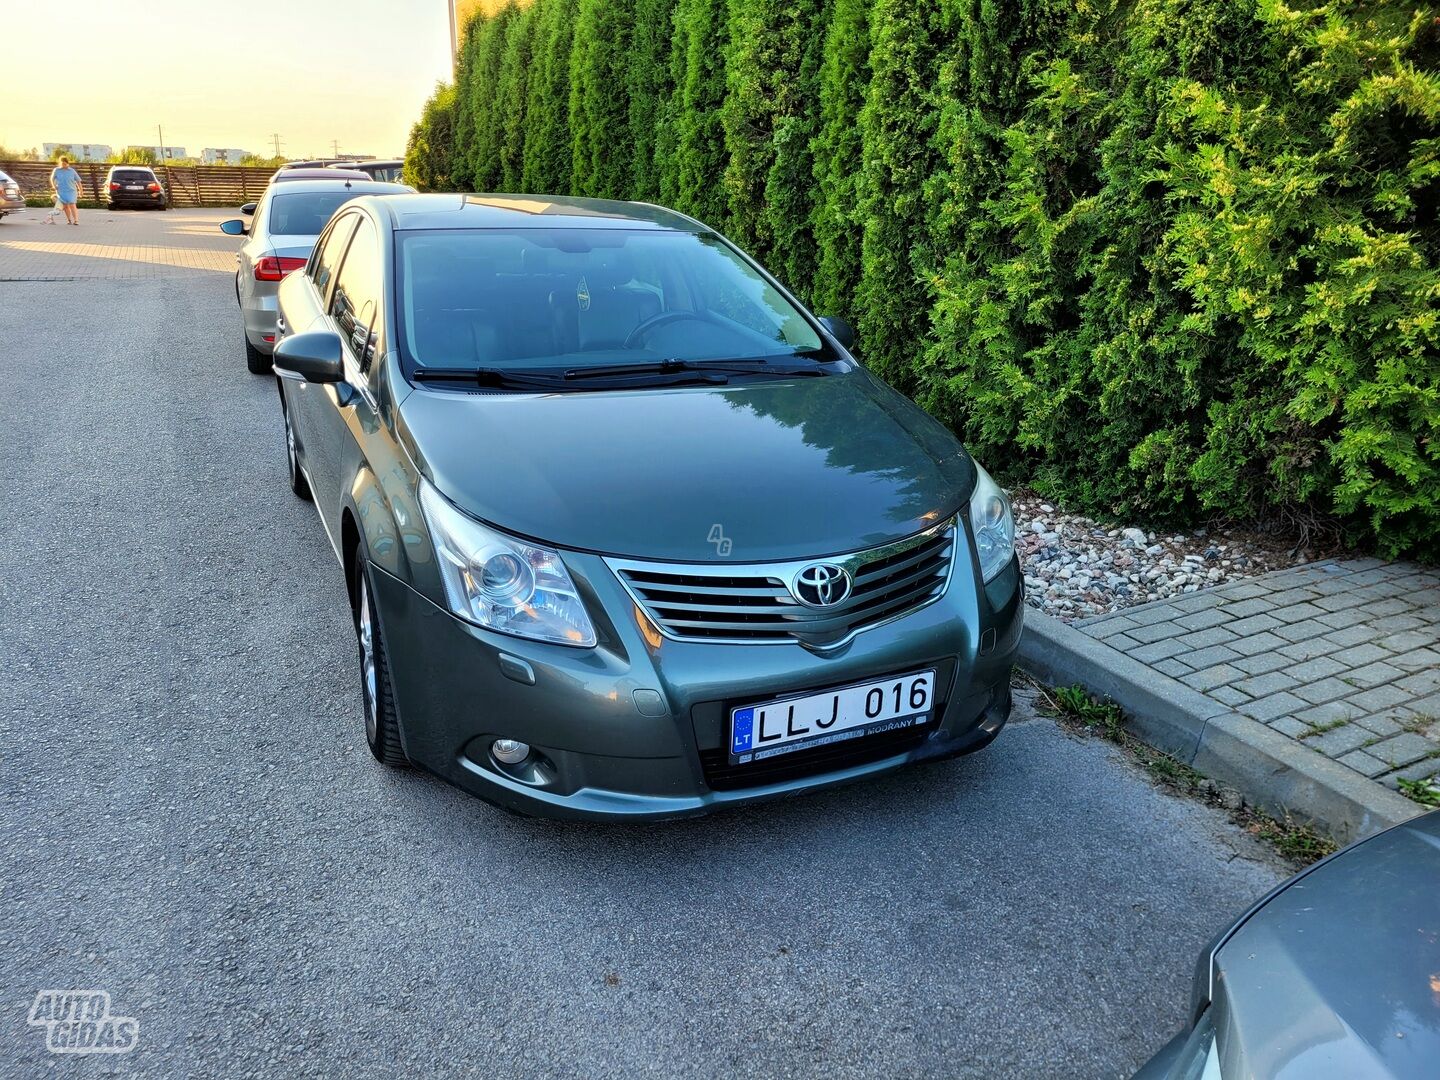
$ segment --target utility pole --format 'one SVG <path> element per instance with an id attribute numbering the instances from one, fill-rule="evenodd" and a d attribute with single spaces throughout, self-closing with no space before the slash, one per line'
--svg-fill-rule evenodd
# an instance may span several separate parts
<path id="1" fill-rule="evenodd" d="M 159 137 L 161 165 L 165 164 L 168 160 L 163 133 L 163 126 L 157 123 L 157 132 Z"/>
<path id="2" fill-rule="evenodd" d="M 338 157 L 340 156 L 338 152 L 338 140 L 332 140 L 332 148 L 333 156 Z"/>
<path id="3" fill-rule="evenodd" d="M 273 133 L 271 137 L 273 141 L 274 149 L 274 157 L 278 159 L 281 155 L 280 144 L 281 146 L 281 138 L 279 133 Z"/>

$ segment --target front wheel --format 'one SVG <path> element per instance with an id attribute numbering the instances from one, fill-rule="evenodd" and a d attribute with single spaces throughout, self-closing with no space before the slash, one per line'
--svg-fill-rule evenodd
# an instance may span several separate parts
<path id="1" fill-rule="evenodd" d="M 399 767 L 408 763 L 399 737 L 391 683 L 388 658 L 370 585 L 370 574 L 363 552 L 357 552 L 355 563 L 355 621 L 360 663 L 366 740 L 373 756 L 386 766 Z"/>
<path id="2" fill-rule="evenodd" d="M 289 481 L 293 493 L 302 500 L 313 501 L 313 496 L 307 479 L 298 462 L 298 451 L 296 438 L 290 420 L 287 408 L 282 407 L 286 442 Z"/>

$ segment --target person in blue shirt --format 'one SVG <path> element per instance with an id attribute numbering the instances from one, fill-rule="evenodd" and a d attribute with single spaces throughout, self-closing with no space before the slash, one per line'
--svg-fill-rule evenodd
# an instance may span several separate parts
<path id="1" fill-rule="evenodd" d="M 69 157 L 63 155 L 58 158 L 57 166 L 51 173 L 50 181 L 52 189 L 70 225 L 78 225 L 78 199 L 81 181 L 78 172 L 72 167 Z"/>

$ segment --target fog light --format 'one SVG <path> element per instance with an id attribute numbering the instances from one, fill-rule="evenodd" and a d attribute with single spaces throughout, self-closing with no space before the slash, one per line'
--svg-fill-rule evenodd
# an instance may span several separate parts
<path id="1" fill-rule="evenodd" d="M 520 741 L 509 739 L 496 739 L 491 746 L 491 751 L 494 757 L 502 763 L 511 765 L 518 764 L 525 760 L 530 754 L 530 748 L 528 744 Z"/>

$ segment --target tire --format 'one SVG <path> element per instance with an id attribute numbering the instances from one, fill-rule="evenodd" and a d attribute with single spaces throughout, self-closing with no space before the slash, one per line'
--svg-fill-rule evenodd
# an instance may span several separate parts
<path id="1" fill-rule="evenodd" d="M 407 765 L 408 761 L 400 741 L 388 657 L 371 588 L 369 564 L 362 549 L 356 552 L 353 589 L 355 600 L 354 618 L 359 656 L 366 741 L 373 756 L 381 763 L 393 768 Z"/>
<path id="2" fill-rule="evenodd" d="M 297 444 L 288 414 L 288 409 L 282 405 L 282 414 L 284 422 L 290 487 L 293 493 L 299 498 L 305 501 L 313 501 L 313 495 L 309 483 L 299 465 Z"/>
<path id="3" fill-rule="evenodd" d="M 251 374 L 270 374 L 273 369 L 273 363 L 271 357 L 253 346 L 246 335 L 244 340 L 247 369 Z"/>

